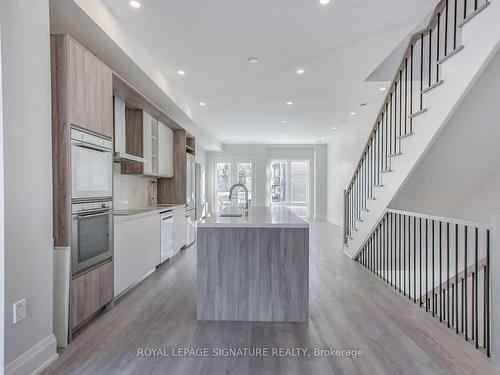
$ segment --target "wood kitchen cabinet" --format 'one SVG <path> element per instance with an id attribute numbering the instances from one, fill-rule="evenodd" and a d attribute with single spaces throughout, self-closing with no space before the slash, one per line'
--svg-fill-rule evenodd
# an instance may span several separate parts
<path id="1" fill-rule="evenodd" d="M 67 63 L 68 117 L 70 124 L 112 138 L 113 134 L 113 84 L 112 71 L 96 57 L 77 43 L 67 35 L 57 37 L 65 38 L 67 47 Z"/>
<path id="2" fill-rule="evenodd" d="M 158 122 L 158 177 L 171 177 L 174 175 L 173 166 L 173 131 L 168 127 L 160 122 Z"/>
<path id="3" fill-rule="evenodd" d="M 105 263 L 74 277 L 71 284 L 70 310 L 71 312 L 71 329 L 74 329 L 83 323 L 99 310 L 113 299 L 113 262 L 109 261 Z"/>

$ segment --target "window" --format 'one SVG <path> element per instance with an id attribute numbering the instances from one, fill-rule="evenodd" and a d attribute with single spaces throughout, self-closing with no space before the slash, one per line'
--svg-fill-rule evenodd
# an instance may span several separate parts
<path id="1" fill-rule="evenodd" d="M 270 162 L 270 201 L 271 205 L 279 205 L 289 207 L 299 216 L 304 217 L 308 217 L 309 197 L 309 161 L 303 161 L 299 160 L 295 161 L 284 161 L 279 160 Z"/>
<path id="2" fill-rule="evenodd" d="M 254 198 L 254 160 L 247 160 L 231 159 L 229 160 L 216 160 L 214 165 L 215 177 L 214 185 L 215 197 L 215 209 L 218 211 L 231 204 L 229 193 L 230 187 L 236 183 L 241 183 L 247 187 L 249 196 L 249 205 Z M 245 201 L 244 189 L 238 189 L 233 197 L 238 205 L 243 205 Z"/>
<path id="3" fill-rule="evenodd" d="M 215 201 L 217 209 L 218 210 L 222 209 L 229 201 L 229 190 L 231 186 L 231 162 L 216 162 L 215 167 L 215 174 L 216 178 L 215 185 Z"/>

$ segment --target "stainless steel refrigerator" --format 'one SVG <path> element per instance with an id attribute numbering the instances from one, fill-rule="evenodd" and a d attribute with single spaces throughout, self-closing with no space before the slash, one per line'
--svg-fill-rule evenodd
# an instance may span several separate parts
<path id="1" fill-rule="evenodd" d="M 196 226 L 195 228 L 196 218 L 196 174 L 195 159 L 194 155 L 187 154 L 186 185 L 186 246 L 190 246 L 191 244 L 195 242 L 196 232 Z"/>

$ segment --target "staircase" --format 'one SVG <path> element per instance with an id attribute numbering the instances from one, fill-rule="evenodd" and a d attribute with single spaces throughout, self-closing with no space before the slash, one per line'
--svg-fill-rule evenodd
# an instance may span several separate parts
<path id="1" fill-rule="evenodd" d="M 436 7 L 427 27 L 413 36 L 394 78 L 348 187 L 344 192 L 344 236 L 345 252 L 356 259 L 386 214 L 389 205 L 444 127 L 500 45 L 500 0 L 442 0 Z"/>

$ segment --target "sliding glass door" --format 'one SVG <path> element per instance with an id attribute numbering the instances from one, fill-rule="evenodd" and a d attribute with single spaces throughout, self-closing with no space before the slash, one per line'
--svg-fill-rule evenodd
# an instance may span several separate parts
<path id="1" fill-rule="evenodd" d="M 291 208 L 296 214 L 302 217 L 308 217 L 309 213 L 309 161 L 295 160 L 272 160 L 270 163 L 270 204 L 284 206 Z"/>
<path id="2" fill-rule="evenodd" d="M 242 183 L 248 190 L 250 204 L 254 198 L 254 169 L 255 162 L 252 160 L 228 159 L 226 160 L 215 160 L 214 171 L 214 191 L 215 195 L 214 199 L 216 212 L 231 204 L 229 193 L 230 187 L 236 183 Z M 236 194 L 232 197 L 236 204 L 243 205 L 245 198 L 244 190 L 239 188 Z"/>

